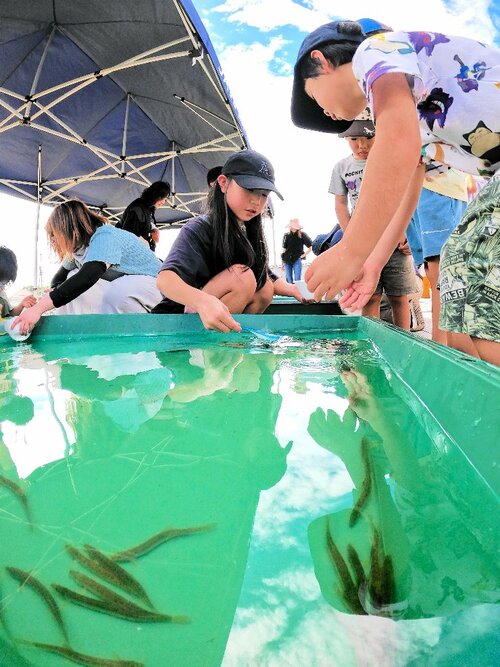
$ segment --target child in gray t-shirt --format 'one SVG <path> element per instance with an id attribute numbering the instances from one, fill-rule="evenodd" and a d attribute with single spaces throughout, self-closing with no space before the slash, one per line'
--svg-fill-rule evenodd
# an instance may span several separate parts
<path id="1" fill-rule="evenodd" d="M 369 120 L 355 120 L 347 131 L 338 135 L 346 138 L 352 152 L 350 156 L 339 161 L 333 168 L 329 190 L 335 197 L 335 210 L 338 221 L 344 232 L 358 199 L 367 158 L 374 141 L 375 131 L 373 123 Z M 415 279 L 412 259 L 406 241 L 402 240 L 389 259 L 382 271 L 376 290 L 368 302 L 362 309 L 362 315 L 380 318 L 380 304 L 383 290 L 385 292 L 392 308 L 394 325 L 410 330 L 410 312 L 408 296 L 416 291 Z"/>

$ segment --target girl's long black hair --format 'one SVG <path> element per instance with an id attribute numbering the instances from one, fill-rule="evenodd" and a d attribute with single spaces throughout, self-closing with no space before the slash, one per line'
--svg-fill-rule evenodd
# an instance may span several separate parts
<path id="1" fill-rule="evenodd" d="M 267 245 L 265 240 L 261 213 L 245 223 L 246 235 L 241 230 L 238 221 L 234 213 L 227 205 L 226 198 L 217 180 L 209 192 L 206 211 L 212 225 L 213 233 L 212 253 L 215 264 L 222 264 L 225 269 L 235 264 L 243 264 L 251 268 L 254 272 L 257 284 L 257 289 L 261 289 L 265 283 L 267 278 L 268 256 Z"/>

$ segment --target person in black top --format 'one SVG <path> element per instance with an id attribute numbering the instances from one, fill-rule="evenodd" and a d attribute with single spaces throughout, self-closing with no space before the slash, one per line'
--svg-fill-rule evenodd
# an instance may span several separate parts
<path id="1" fill-rule="evenodd" d="M 266 206 L 269 193 L 274 192 L 281 198 L 274 182 L 274 170 L 267 158 L 253 150 L 243 150 L 229 156 L 208 196 L 207 213 L 191 220 L 182 227 L 159 273 L 157 285 L 165 297 L 151 312 L 156 313 L 198 313 L 205 327 L 223 332 L 242 330 L 240 325 L 230 313 L 261 313 L 267 308 L 275 294 L 294 297 L 300 301 L 304 300 L 297 287 L 289 285 L 270 271 L 262 221 L 262 213 Z"/>
<path id="2" fill-rule="evenodd" d="M 301 280 L 302 270 L 302 261 L 311 250 L 312 242 L 311 238 L 304 231 L 297 218 L 290 220 L 289 227 L 290 231 L 285 234 L 283 238 L 283 244 L 281 257 L 284 265 L 286 281 L 290 283 Z"/>
<path id="3" fill-rule="evenodd" d="M 140 197 L 129 204 L 125 210 L 120 221 L 116 226 L 132 233 L 146 241 L 153 252 L 155 251 L 157 242 L 159 241 L 159 231 L 156 225 L 155 214 L 155 210 L 164 205 L 171 193 L 170 183 L 162 181 L 156 181 L 144 190 Z"/>

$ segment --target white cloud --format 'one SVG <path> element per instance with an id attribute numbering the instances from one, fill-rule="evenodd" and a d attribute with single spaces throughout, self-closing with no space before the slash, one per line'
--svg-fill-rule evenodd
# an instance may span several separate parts
<path id="1" fill-rule="evenodd" d="M 492 42 L 495 36 L 495 30 L 488 15 L 488 9 L 491 4 L 490 0 L 477 0 L 473 3 L 468 0 L 456 0 L 448 5 L 439 0 L 421 0 L 417 3 L 405 3 L 398 0 L 382 0 L 374 9 L 373 0 L 358 0 L 350 18 L 372 17 L 390 25 L 395 29 L 410 30 L 430 30 L 462 35 L 488 42 Z M 247 0 L 229 0 L 215 7 L 212 11 L 227 14 L 226 21 L 258 28 L 263 31 L 267 31 L 293 25 L 303 31 L 311 31 L 322 23 L 330 21 L 340 16 L 346 18 L 350 8 L 328 0 L 310 0 L 310 10 L 290 0 Z"/>
<path id="2" fill-rule="evenodd" d="M 268 31 L 286 26 L 296 26 L 305 31 L 311 31 L 321 23 L 331 20 L 331 3 L 328 11 L 313 11 L 289 0 L 275 0 L 271 3 L 267 0 L 227 0 L 226 2 L 215 7 L 212 11 L 228 14 L 227 18 L 228 22 L 243 24 L 257 28 L 263 31 Z"/>
<path id="3" fill-rule="evenodd" d="M 241 119 L 253 148 L 265 154 L 275 166 L 276 182 L 286 201 L 282 203 L 274 196 L 276 240 L 279 246 L 285 226 L 291 217 L 300 218 L 307 232 L 313 237 L 320 232 L 327 231 L 335 224 L 334 199 L 328 192 L 331 171 L 335 162 L 349 153 L 347 143 L 335 136 L 303 131 L 293 125 L 290 118 L 291 77 L 276 76 L 269 70 L 269 63 L 275 59 L 284 42 L 282 38 L 271 38 L 267 43 L 240 44 L 219 49 L 218 56 Z"/>
<path id="4" fill-rule="evenodd" d="M 279 251 L 286 224 L 291 217 L 298 217 L 311 237 L 330 230 L 335 224 L 334 197 L 327 192 L 333 164 L 350 153 L 346 141 L 332 135 L 302 130 L 293 126 L 290 118 L 291 76 L 276 75 L 276 69 L 288 75 L 294 62 L 283 62 L 280 52 L 286 41 L 283 36 L 266 38 L 264 33 L 259 40 L 249 43 L 226 46 L 214 40 L 219 59 L 241 119 L 253 148 L 265 154 L 275 166 L 277 184 L 285 198 L 283 204 L 274 196 L 275 219 L 276 255 Z M 374 16 L 398 29 L 429 29 L 468 36 L 488 42 L 493 42 L 495 31 L 487 14 L 488 0 L 471 3 L 467 0 L 457 0 L 448 7 L 436 0 L 423 0 L 412 5 L 394 0 L 387 0 L 378 4 L 375 13 L 372 0 L 357 0 L 355 17 Z M 228 0 L 212 10 L 226 14 L 223 20 L 257 28 L 264 31 L 292 25 L 306 32 L 335 17 L 335 8 L 339 5 L 328 0 L 310 0 L 310 10 L 290 0 Z M 268 233 L 268 243 L 272 246 L 272 235 Z"/>

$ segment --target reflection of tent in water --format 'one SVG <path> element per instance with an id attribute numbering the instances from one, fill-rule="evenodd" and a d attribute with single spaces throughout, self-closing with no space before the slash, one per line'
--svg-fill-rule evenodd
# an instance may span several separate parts
<path id="1" fill-rule="evenodd" d="M 224 162 L 228 154 L 247 145 L 246 137 L 224 82 L 221 69 L 208 36 L 190 0 L 113 1 L 3 0 L 0 12 L 0 191 L 52 206 L 73 196 L 102 209 L 112 220 L 153 181 L 168 179 L 175 194 L 169 207 L 158 212 L 157 221 L 172 224 L 196 215 L 206 194 L 206 171 L 211 167 Z"/>

